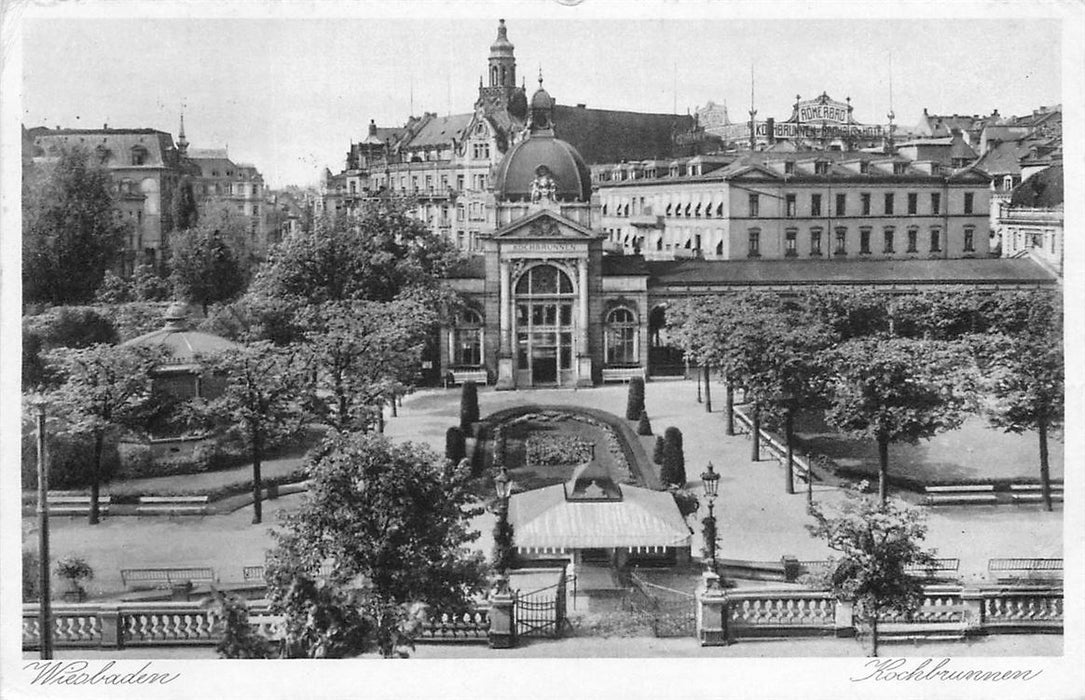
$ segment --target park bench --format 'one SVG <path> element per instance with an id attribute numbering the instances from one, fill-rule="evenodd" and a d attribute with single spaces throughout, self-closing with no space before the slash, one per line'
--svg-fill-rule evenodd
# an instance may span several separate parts
<path id="1" fill-rule="evenodd" d="M 1029 503 L 1039 503 L 1043 501 L 1042 488 L 1041 484 L 1012 484 L 1009 486 L 1012 501 L 1016 504 Z M 1063 502 L 1063 483 L 1052 482 L 1050 485 L 1051 495 L 1052 502 Z"/>
<path id="2" fill-rule="evenodd" d="M 996 504 L 998 500 L 992 484 L 974 484 L 966 485 L 926 486 L 924 489 L 926 496 L 924 503 L 928 505 L 965 504 Z"/>
<path id="3" fill-rule="evenodd" d="M 137 511 L 137 515 L 157 515 L 161 514 L 174 515 L 205 515 L 208 502 L 208 496 L 182 496 L 140 497 Z"/>
<path id="4" fill-rule="evenodd" d="M 643 367 L 629 367 L 625 368 L 602 368 L 602 380 L 604 383 L 609 382 L 628 382 L 634 378 L 639 378 L 643 380 L 645 377 L 645 373 Z"/>
<path id="5" fill-rule="evenodd" d="M 264 565 L 252 565 L 250 566 L 244 566 L 242 570 L 243 580 L 248 583 L 255 582 L 264 582 L 266 573 Z M 319 576 L 326 578 L 331 574 L 333 567 L 329 562 L 321 565 L 319 572 Z"/>
<path id="6" fill-rule="evenodd" d="M 934 559 L 929 565 L 910 565 L 905 568 L 906 573 L 915 576 L 922 575 L 929 579 L 937 579 L 946 577 L 947 574 L 957 574 L 959 567 L 959 558 L 942 558 L 940 559 Z"/>
<path id="7" fill-rule="evenodd" d="M 51 515 L 87 515 L 90 510 L 90 496 L 78 493 L 64 492 L 49 492 L 47 498 L 48 509 Z M 107 495 L 99 495 L 98 502 L 100 515 L 107 515 L 110 507 L 111 497 Z"/>
<path id="8" fill-rule="evenodd" d="M 168 588 L 177 583 L 188 581 L 194 583 L 214 583 L 216 579 L 212 568 L 206 567 L 183 567 L 179 568 L 155 568 L 121 569 L 122 584 L 126 589 L 133 590 L 160 588 Z"/>
<path id="9" fill-rule="evenodd" d="M 1061 580 L 1063 573 L 1063 560 L 1047 558 L 995 558 L 988 561 L 988 572 L 999 583 L 1019 583 L 1023 581 L 1041 580 L 1046 581 Z"/>
<path id="10" fill-rule="evenodd" d="M 488 382 L 488 375 L 486 369 L 474 369 L 470 370 L 454 369 L 449 372 L 452 384 L 462 384 L 468 381 L 472 381 L 478 384 L 486 385 Z"/>

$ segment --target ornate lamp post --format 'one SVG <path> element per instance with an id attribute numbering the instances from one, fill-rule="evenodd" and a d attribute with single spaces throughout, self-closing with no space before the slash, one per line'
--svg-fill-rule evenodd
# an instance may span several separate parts
<path id="1" fill-rule="evenodd" d="M 507 565 L 512 543 L 511 541 L 505 541 L 509 535 L 508 513 L 509 499 L 511 494 L 512 484 L 506 469 L 503 465 L 497 476 L 494 477 L 494 486 L 497 499 L 496 505 L 498 521 L 495 533 L 497 535 L 495 543 L 497 549 L 498 579 L 498 587 L 508 587 Z"/>
<path id="2" fill-rule="evenodd" d="M 711 571 L 715 574 L 717 569 L 716 558 L 717 523 L 714 514 L 714 503 L 718 493 L 720 474 L 715 471 L 713 465 L 709 461 L 706 471 L 701 474 L 702 485 L 708 502 L 708 515 L 703 521 L 704 535 L 708 545 Z"/>

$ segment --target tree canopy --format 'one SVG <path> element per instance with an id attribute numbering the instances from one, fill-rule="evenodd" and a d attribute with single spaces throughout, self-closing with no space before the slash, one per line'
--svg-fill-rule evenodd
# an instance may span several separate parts
<path id="1" fill-rule="evenodd" d="M 911 568 L 921 569 L 933 562 L 934 552 L 921 547 L 927 532 L 924 512 L 897 499 L 883 501 L 864 494 L 861 486 L 855 490 L 847 492 L 845 500 L 836 506 L 811 505 L 810 512 L 816 523 L 806 526 L 812 536 L 825 540 L 830 549 L 840 553 L 839 558 L 833 558 L 823 577 L 814 577 L 811 583 L 826 586 L 841 599 L 854 602 L 854 614 L 870 627 L 873 656 L 878 656 L 878 620 L 888 614 L 907 614 L 917 609 L 922 603 L 923 591 L 921 581 L 907 572 Z"/>
<path id="2" fill-rule="evenodd" d="M 467 465 L 445 462 L 423 445 L 394 442 L 373 433 L 332 434 L 306 464 L 311 486 L 300 509 L 284 514 L 280 529 L 275 531 L 276 546 L 268 555 L 269 596 L 277 610 L 287 616 L 289 655 L 311 656 L 314 625 L 326 629 L 307 612 L 322 595 L 321 609 L 343 620 L 337 654 L 358 654 L 374 644 L 384 656 L 395 656 L 410 639 L 410 625 L 419 617 L 419 606 L 429 606 L 438 612 L 462 611 L 485 584 L 486 565 L 482 553 L 467 549 L 479 536 L 467 522 L 482 512 L 469 488 L 471 477 Z M 314 582 L 323 563 L 332 563 L 329 594 Z M 365 633 L 350 637 L 351 629 Z"/>
<path id="3" fill-rule="evenodd" d="M 247 287 L 247 278 L 237 254 L 221 231 L 204 226 L 177 232 L 171 237 L 171 276 L 177 296 L 201 305 L 205 315 L 210 304 L 214 302 L 227 301 L 241 293 Z"/>
<path id="4" fill-rule="evenodd" d="M 64 150 L 57 161 L 31 169 L 23 185 L 23 294 L 26 301 L 57 303 L 78 303 L 92 300 L 101 283 L 106 270 L 117 262 L 129 229 L 120 219 L 114 207 L 113 186 L 109 174 L 94 161 L 87 149 L 73 148 Z"/>

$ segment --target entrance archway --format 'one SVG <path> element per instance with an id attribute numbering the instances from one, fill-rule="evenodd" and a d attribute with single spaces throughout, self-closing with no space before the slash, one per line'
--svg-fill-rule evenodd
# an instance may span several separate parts
<path id="1" fill-rule="evenodd" d="M 526 269 L 516 282 L 514 291 L 517 386 L 562 386 L 576 383 L 576 373 L 573 350 L 576 333 L 574 310 L 578 298 L 570 276 L 555 265 L 539 264 Z"/>

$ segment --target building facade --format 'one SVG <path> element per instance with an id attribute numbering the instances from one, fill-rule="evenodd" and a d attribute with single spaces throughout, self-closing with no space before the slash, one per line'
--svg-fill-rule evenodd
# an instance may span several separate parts
<path id="1" fill-rule="evenodd" d="M 642 168 L 645 177 L 631 175 L 638 163 L 596 169 L 596 180 L 575 147 L 557 136 L 561 123 L 548 93 L 540 87 L 530 100 L 526 136 L 510 148 L 494 172 L 493 201 L 495 231 L 479 234 L 479 249 L 451 274 L 450 284 L 465 301 L 460 312 L 445 320 L 437 345 L 436 366 L 444 377 L 483 375 L 499 389 L 591 386 L 604 381 L 682 372 L 681 352 L 666 346 L 666 310 L 670 305 L 702 295 L 757 288 L 791 294 L 814 285 L 911 291 L 934 288 L 1025 288 L 1056 284 L 1056 276 L 1032 260 L 989 258 L 985 236 L 974 235 L 981 223 L 985 234 L 987 177 L 969 169 L 938 173 L 902 158 L 841 152 L 808 154 L 751 153 L 719 161 L 705 157 L 675 161 Z M 712 255 L 676 255 L 676 250 L 702 251 L 716 245 Z M 600 181 L 599 172 L 609 172 L 611 180 Z"/>
<path id="2" fill-rule="evenodd" d="M 989 178 L 983 173 L 969 168 L 951 170 L 940 163 L 874 153 L 835 151 L 780 152 L 767 151 L 723 156 L 702 156 L 665 163 L 649 162 L 598 167 L 594 174 L 601 206 L 600 226 L 612 247 L 650 259 L 699 258 L 714 260 L 765 259 L 935 259 L 985 257 L 988 253 Z"/>

